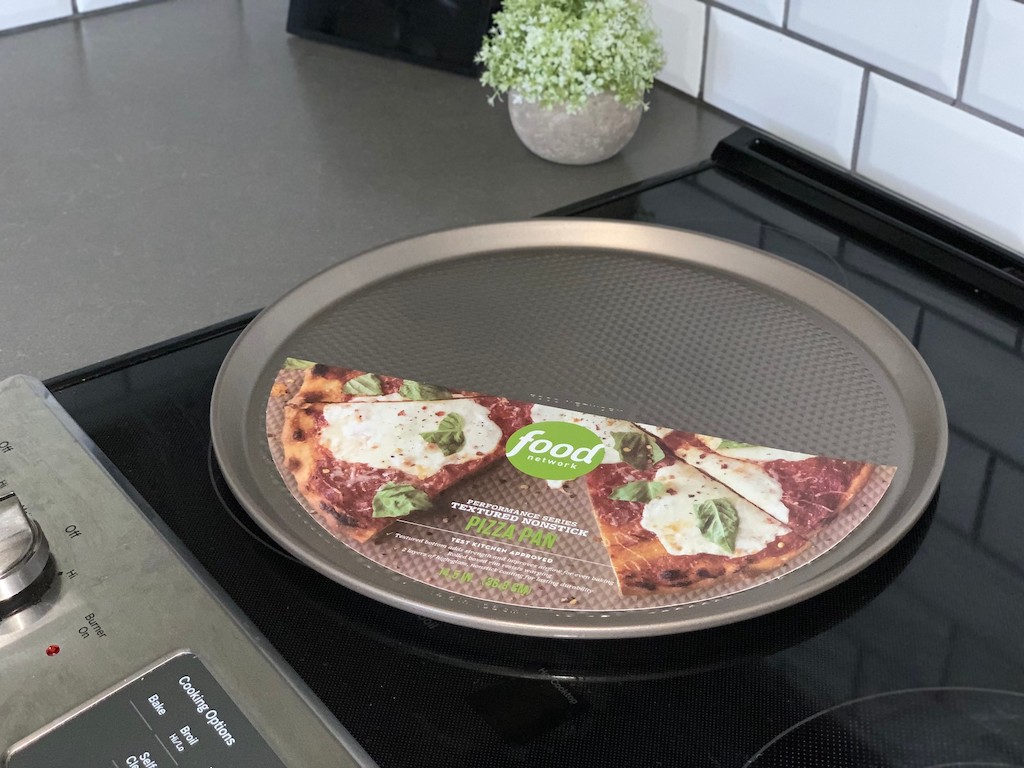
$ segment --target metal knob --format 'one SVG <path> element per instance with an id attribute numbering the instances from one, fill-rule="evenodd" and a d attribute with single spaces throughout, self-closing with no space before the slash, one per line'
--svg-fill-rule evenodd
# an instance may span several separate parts
<path id="1" fill-rule="evenodd" d="M 0 496 L 0 619 L 38 600 L 52 579 L 54 569 L 50 563 L 50 552 L 48 543 L 38 523 L 29 517 L 14 492 Z"/>

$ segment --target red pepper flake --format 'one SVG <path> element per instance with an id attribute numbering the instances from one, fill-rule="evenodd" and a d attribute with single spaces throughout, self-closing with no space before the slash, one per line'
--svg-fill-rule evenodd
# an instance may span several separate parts
<path id="1" fill-rule="evenodd" d="M 406 413 L 405 409 L 403 409 L 399 411 L 397 415 L 400 416 L 405 416 L 406 414 Z"/>
<path id="2" fill-rule="evenodd" d="M 441 410 L 443 411 L 437 411 L 435 412 L 435 416 L 439 417 L 443 417 L 445 415 L 445 411 Z"/>

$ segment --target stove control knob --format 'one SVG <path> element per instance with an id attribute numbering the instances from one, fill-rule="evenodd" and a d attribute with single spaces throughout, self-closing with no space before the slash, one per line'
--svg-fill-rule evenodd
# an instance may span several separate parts
<path id="1" fill-rule="evenodd" d="M 38 523 L 27 515 L 15 494 L 9 493 L 0 497 L 0 620 L 39 599 L 53 580 L 55 568 L 51 560 L 48 542 Z"/>

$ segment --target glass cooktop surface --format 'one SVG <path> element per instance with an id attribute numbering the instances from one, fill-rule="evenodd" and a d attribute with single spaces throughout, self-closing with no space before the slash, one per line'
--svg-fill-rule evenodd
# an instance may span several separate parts
<path id="1" fill-rule="evenodd" d="M 810 268 L 860 296 L 887 317 L 919 349 L 939 383 L 948 410 L 951 446 L 939 493 L 921 521 L 893 550 L 858 575 L 824 594 L 782 611 L 727 627 L 660 638 L 605 641 L 562 641 L 503 635 L 437 623 L 373 602 L 302 566 L 266 539 L 232 498 L 209 445 L 209 395 L 222 359 L 246 321 L 237 321 L 95 373 L 51 383 L 61 403 L 335 715 L 383 768 L 476 765 L 511 766 L 922 766 L 964 764 L 1024 765 L 1024 609 L 1024 513 L 1023 327 L 1018 313 L 1001 311 L 985 296 L 926 273 L 879 244 L 778 200 L 712 164 L 656 185 L 590 208 L 582 215 L 637 220 L 691 229 L 758 247 Z"/>

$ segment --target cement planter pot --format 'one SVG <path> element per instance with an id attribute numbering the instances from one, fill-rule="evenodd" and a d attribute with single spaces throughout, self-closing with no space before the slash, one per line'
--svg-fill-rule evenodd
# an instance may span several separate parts
<path id="1" fill-rule="evenodd" d="M 562 107 L 547 108 L 527 101 L 513 91 L 508 94 L 509 112 L 513 128 L 525 146 L 535 154 L 552 162 L 574 165 L 597 163 L 612 157 L 625 147 L 637 130 L 643 110 L 641 106 L 626 107 L 609 94 L 600 94 L 590 97 L 579 112 L 571 114 Z"/>

